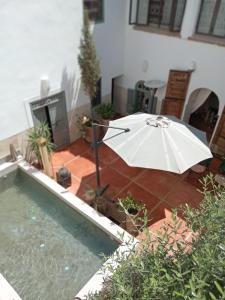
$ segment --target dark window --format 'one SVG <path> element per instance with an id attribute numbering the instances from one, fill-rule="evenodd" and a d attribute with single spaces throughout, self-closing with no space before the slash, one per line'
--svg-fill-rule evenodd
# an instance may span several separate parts
<path id="1" fill-rule="evenodd" d="M 225 0 L 202 0 L 199 17 L 196 32 L 200 34 L 210 35 L 220 37 L 225 37 Z"/>
<path id="2" fill-rule="evenodd" d="M 103 13 L 104 7 L 103 9 L 104 1 L 105 0 L 84 0 L 84 8 L 86 8 L 88 12 L 90 20 L 93 21 L 98 22 L 102 22 L 104 17 L 102 16 L 104 15 Z"/>
<path id="3" fill-rule="evenodd" d="M 154 28 L 158 28 L 165 29 L 171 31 L 180 31 L 183 18 L 186 0 L 130 0 L 130 24 L 141 25 L 146 25 Z"/>

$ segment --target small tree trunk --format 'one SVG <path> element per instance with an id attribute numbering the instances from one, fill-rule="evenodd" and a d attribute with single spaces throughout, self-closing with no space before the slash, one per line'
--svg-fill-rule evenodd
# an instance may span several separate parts
<path id="1" fill-rule="evenodd" d="M 45 172 L 49 177 L 53 178 L 53 173 L 51 163 L 49 159 L 49 156 L 46 145 L 46 139 L 41 137 L 41 138 L 38 139 L 37 142 L 39 146 L 39 150 L 43 166 Z"/>

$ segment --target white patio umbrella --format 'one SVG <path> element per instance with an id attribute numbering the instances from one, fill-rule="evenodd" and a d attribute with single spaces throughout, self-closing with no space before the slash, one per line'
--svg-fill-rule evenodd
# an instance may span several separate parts
<path id="1" fill-rule="evenodd" d="M 162 116 L 143 113 L 138 113 L 121 118 L 110 122 L 108 125 L 114 127 L 108 129 L 104 138 L 103 137 L 103 142 L 116 152 L 129 166 L 164 170 L 177 173 L 182 173 L 194 165 L 206 159 L 212 158 L 212 154 L 207 144 L 206 134 L 203 132 L 187 124 L 173 116 Z M 126 132 L 119 129 L 115 129 L 117 127 L 130 129 Z"/>

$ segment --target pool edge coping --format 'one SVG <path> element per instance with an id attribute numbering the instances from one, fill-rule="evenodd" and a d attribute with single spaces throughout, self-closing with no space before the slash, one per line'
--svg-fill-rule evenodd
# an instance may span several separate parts
<path id="1" fill-rule="evenodd" d="M 70 192 L 64 188 L 55 181 L 49 177 L 39 170 L 34 167 L 24 160 L 20 160 L 16 162 L 6 163 L 0 166 L 0 177 L 5 175 L 10 172 L 19 168 L 34 179 L 68 205 L 79 213 L 112 238 L 117 241 L 120 245 L 114 253 L 110 257 L 101 267 L 87 282 L 77 294 L 74 299 L 82 299 L 90 293 L 93 293 L 101 290 L 103 286 L 104 280 L 106 276 L 110 276 L 112 274 L 110 272 L 102 271 L 102 269 L 106 270 L 108 265 L 112 265 L 114 270 L 117 266 L 114 259 L 114 256 L 121 255 L 127 255 L 135 248 L 138 243 L 138 240 L 106 217 L 97 211 L 75 195 Z"/>

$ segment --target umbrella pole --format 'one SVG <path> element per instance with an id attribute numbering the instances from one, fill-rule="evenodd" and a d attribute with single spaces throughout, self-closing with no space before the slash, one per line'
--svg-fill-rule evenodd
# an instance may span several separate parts
<path id="1" fill-rule="evenodd" d="M 109 138 L 107 139 L 110 139 L 116 136 L 122 134 L 120 133 L 125 133 L 130 131 L 130 129 L 126 128 L 114 127 L 100 124 L 96 123 L 92 123 L 93 137 L 93 144 L 92 146 L 94 150 L 95 159 L 96 169 L 96 195 L 97 197 L 100 196 L 105 192 L 109 185 L 107 184 L 106 186 L 102 187 L 101 186 L 100 174 L 99 167 L 99 157 L 98 148 L 103 142 L 103 140 L 99 141 L 97 140 L 96 127 L 112 128 L 115 129 L 121 130 L 121 132 L 116 134 Z"/>
<path id="2" fill-rule="evenodd" d="M 100 191 L 101 185 L 100 179 L 99 164 L 98 146 L 98 144 L 96 132 L 96 124 L 94 123 L 92 123 L 93 135 L 93 145 L 95 158 L 96 168 L 96 176 L 97 192 L 96 191 L 97 195 L 97 197 L 99 192 Z"/>

